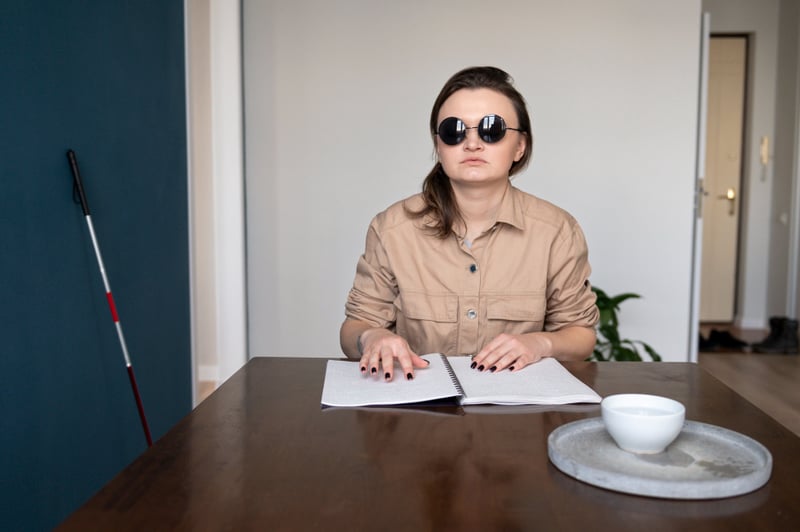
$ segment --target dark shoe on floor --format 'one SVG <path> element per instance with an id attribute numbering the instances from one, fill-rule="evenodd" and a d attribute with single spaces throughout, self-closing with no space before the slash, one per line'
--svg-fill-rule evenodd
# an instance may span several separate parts
<path id="1" fill-rule="evenodd" d="M 768 352 L 778 344 L 783 334 L 783 330 L 786 319 L 785 317 L 771 317 L 769 320 L 770 330 L 767 337 L 760 342 L 753 345 L 754 352 Z M 763 349 L 767 351 L 762 351 Z"/>
<path id="2" fill-rule="evenodd" d="M 753 345 L 753 351 L 760 353 L 798 354 L 798 321 L 789 319 L 784 317 L 774 317 L 770 319 L 770 333 L 763 341 Z"/>
<path id="3" fill-rule="evenodd" d="M 749 344 L 732 336 L 728 331 L 720 331 L 712 328 L 709 338 L 709 341 L 717 345 L 720 350 L 731 351 L 742 351 L 748 348 Z"/>
<path id="4" fill-rule="evenodd" d="M 706 339 L 700 332 L 699 337 L 699 341 L 698 348 L 700 352 L 711 352 L 716 350 L 717 346 L 714 342 L 712 342 L 708 339 Z"/>

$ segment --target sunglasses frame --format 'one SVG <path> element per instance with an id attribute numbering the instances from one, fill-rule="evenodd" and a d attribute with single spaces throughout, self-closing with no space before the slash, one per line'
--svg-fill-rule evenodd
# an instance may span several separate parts
<path id="1" fill-rule="evenodd" d="M 489 144 L 493 144 L 501 141 L 505 136 L 507 130 L 522 132 L 520 128 L 513 128 L 508 126 L 502 116 L 495 114 L 490 114 L 481 118 L 477 126 L 467 127 L 465 121 L 456 117 L 447 117 L 440 122 L 435 133 L 442 141 L 445 145 L 452 146 L 456 146 L 462 143 L 466 139 L 467 133 L 470 129 L 476 129 L 480 139 Z M 455 121 L 455 128 L 457 132 L 455 135 L 442 135 L 442 128 L 445 123 L 451 123 Z M 496 138 L 491 134 L 491 128 L 498 122 L 501 128 L 499 134 Z M 458 130 L 458 123 L 464 126 L 462 130 Z M 486 128 L 487 120 L 493 125 Z M 449 142 L 449 140 L 454 140 L 454 142 Z"/>

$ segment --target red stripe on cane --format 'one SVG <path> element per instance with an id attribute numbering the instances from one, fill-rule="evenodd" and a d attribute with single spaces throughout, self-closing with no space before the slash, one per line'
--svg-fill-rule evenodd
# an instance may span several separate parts
<path id="1" fill-rule="evenodd" d="M 111 292 L 107 292 L 106 295 L 114 323 L 119 322 L 119 319 L 115 305 Z"/>

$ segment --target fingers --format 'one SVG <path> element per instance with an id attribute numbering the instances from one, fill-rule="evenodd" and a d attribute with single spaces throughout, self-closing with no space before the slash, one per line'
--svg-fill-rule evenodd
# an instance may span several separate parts
<path id="1" fill-rule="evenodd" d="M 520 337 L 515 335 L 501 334 L 488 343 L 473 359 L 471 367 L 479 371 L 497 372 L 506 369 L 510 371 L 516 371 L 526 366 L 539 361 L 542 357 L 539 349 L 523 342 Z"/>
<path id="2" fill-rule="evenodd" d="M 414 376 L 414 368 L 427 367 L 428 363 L 412 351 L 405 339 L 386 330 L 374 332 L 370 329 L 370 335 L 362 334 L 363 354 L 359 363 L 362 374 L 368 374 L 374 378 L 392 381 L 398 364 L 404 378 L 411 380 Z"/>
<path id="3" fill-rule="evenodd" d="M 521 360 L 522 357 L 513 351 L 494 351 L 481 361 L 475 362 L 477 371 L 484 371 L 495 372 L 513 368 L 518 369 L 525 365 Z"/>
<path id="4" fill-rule="evenodd" d="M 390 381 L 394 378 L 394 359 L 399 364 L 403 378 L 407 380 L 413 380 L 414 376 L 414 368 L 423 368 L 428 367 L 429 362 L 416 354 L 405 343 L 405 348 L 398 352 L 394 352 L 391 356 L 392 362 L 387 364 L 388 357 L 384 359 L 384 376 L 385 380 Z"/>
<path id="5" fill-rule="evenodd" d="M 397 359 L 402 370 L 402 373 L 407 380 L 412 380 L 414 377 L 414 368 L 424 368 L 429 366 L 429 362 L 416 354 L 409 350 L 408 352 L 408 356 L 398 355 Z"/>
<path id="6" fill-rule="evenodd" d="M 411 358 L 412 363 L 414 367 L 419 368 L 427 368 L 430 364 L 430 362 L 422 357 L 415 354 L 413 354 Z"/>
<path id="7" fill-rule="evenodd" d="M 492 372 L 504 369 L 512 364 L 517 358 L 513 356 L 514 348 L 511 341 L 511 337 L 501 334 L 488 343 L 484 347 L 473 359 L 471 367 L 479 371 L 490 371 Z"/>
<path id="8" fill-rule="evenodd" d="M 382 369 L 381 344 L 381 339 L 387 335 L 391 334 L 389 331 L 381 329 L 369 329 L 362 332 L 359 336 L 357 341 L 362 354 L 359 364 L 362 374 L 368 374 L 373 377 L 377 378 Z"/>

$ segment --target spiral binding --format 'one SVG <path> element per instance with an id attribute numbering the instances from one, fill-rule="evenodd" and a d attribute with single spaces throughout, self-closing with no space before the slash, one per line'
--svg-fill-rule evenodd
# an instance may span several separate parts
<path id="1" fill-rule="evenodd" d="M 459 380 L 458 379 L 447 358 L 444 354 L 440 354 L 446 370 L 460 397 L 465 397 L 465 394 Z"/>

